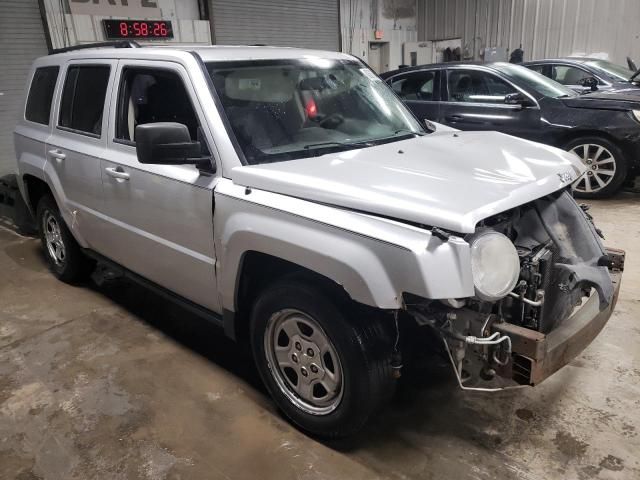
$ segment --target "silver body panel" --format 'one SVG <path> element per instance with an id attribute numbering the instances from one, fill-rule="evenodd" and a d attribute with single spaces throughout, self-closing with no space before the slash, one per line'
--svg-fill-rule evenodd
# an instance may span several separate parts
<path id="1" fill-rule="evenodd" d="M 29 174 L 48 183 L 65 219 L 78 242 L 158 284 L 213 311 L 236 310 L 236 292 L 239 270 L 248 251 L 262 252 L 308 268 L 342 285 L 353 299 L 378 308 L 395 309 L 403 306 L 403 292 L 436 299 L 471 297 L 474 293 L 469 247 L 460 234 L 444 241 L 414 223 L 445 228 L 461 234 L 472 232 L 479 220 L 566 187 L 581 171 L 580 163 L 568 154 L 552 148 L 494 133 L 462 133 L 444 129 L 429 136 L 321 157 L 256 166 L 243 166 L 228 134 L 200 63 L 187 51 L 171 48 L 113 49 L 106 48 L 55 55 L 38 60 L 33 67 L 56 64 L 63 69 L 69 62 L 108 63 L 113 66 L 100 139 L 56 129 L 57 106 L 53 108 L 51 127 L 38 126 L 22 119 L 15 133 L 20 182 Z M 134 146 L 113 141 L 115 111 L 120 74 L 126 64 L 174 69 L 182 77 L 202 126 L 204 136 L 217 168 L 215 175 L 206 175 L 191 166 L 142 165 L 138 162 Z M 205 61 L 278 58 L 352 58 L 344 54 L 280 48 L 216 47 L 195 49 Z M 65 72 L 59 78 L 54 101 L 58 106 Z M 46 153 L 58 149 L 66 156 L 62 161 Z M 119 177 L 112 174 L 115 168 L 123 174 Z"/>
<path id="2" fill-rule="evenodd" d="M 444 132 L 368 148 L 300 160 L 234 168 L 232 172 L 232 180 L 238 184 L 346 208 L 369 212 L 397 219 L 444 228 L 461 233 L 472 233 L 480 220 L 548 194 L 566 186 L 579 177 L 584 169 L 574 155 L 555 148 L 494 132 Z M 568 173 L 569 177 L 558 175 Z"/>

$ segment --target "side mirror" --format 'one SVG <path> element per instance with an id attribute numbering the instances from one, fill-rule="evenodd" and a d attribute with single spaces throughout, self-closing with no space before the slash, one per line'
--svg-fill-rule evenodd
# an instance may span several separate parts
<path id="1" fill-rule="evenodd" d="M 429 120 L 425 118 L 422 122 L 425 129 L 427 131 L 431 133 L 432 133 L 436 132 L 437 128 L 435 124 Z"/>
<path id="2" fill-rule="evenodd" d="M 507 94 L 504 99 L 504 103 L 507 105 L 521 106 L 522 108 L 527 107 L 535 106 L 534 105 L 530 98 L 521 93 L 513 93 L 511 94 Z"/>
<path id="3" fill-rule="evenodd" d="M 591 91 L 597 91 L 598 89 L 598 81 L 596 78 L 592 77 L 586 77 L 584 78 L 583 78 L 578 82 L 580 86 L 591 89 Z"/>
<path id="4" fill-rule="evenodd" d="M 157 164 L 174 165 L 191 164 L 203 166 L 210 163 L 210 159 L 201 157 L 201 143 L 192 141 L 187 127 L 183 124 L 171 122 L 158 122 L 139 125 L 135 128 L 136 151 L 139 162 L 145 164 Z"/>

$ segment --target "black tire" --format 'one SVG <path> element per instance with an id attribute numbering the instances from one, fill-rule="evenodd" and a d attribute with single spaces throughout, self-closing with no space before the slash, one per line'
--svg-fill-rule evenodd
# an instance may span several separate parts
<path id="1" fill-rule="evenodd" d="M 589 170 L 586 175 L 574 183 L 574 193 L 576 197 L 591 199 L 608 198 L 615 194 L 622 186 L 627 178 L 629 171 L 629 162 L 620 148 L 610 141 L 604 138 L 595 136 L 577 138 L 571 141 L 565 146 L 565 150 L 570 151 L 574 150 Z M 599 166 L 593 163 L 593 159 L 601 147 L 601 155 L 607 156 L 607 150 L 614 161 Z M 599 168 L 603 171 L 611 169 L 612 165 L 615 165 L 615 172 L 612 176 L 599 173 Z M 599 183 L 598 179 L 603 182 L 604 186 Z"/>
<path id="2" fill-rule="evenodd" d="M 326 438 L 338 438 L 352 435 L 362 428 L 373 413 L 386 403 L 393 393 L 395 386 L 391 364 L 394 337 L 390 328 L 393 324 L 393 318 L 383 318 L 376 312 L 366 316 L 357 315 L 349 306 L 349 302 L 341 302 L 309 282 L 293 278 L 285 279 L 266 289 L 258 297 L 251 314 L 251 344 L 256 366 L 264 383 L 277 405 L 292 422 L 304 431 L 316 436 Z M 269 339 L 268 326 L 272 318 L 292 309 L 301 312 L 314 320 L 321 328 L 328 338 L 337 356 L 342 373 L 341 398 L 332 411 L 320 414 L 309 413 L 294 403 L 288 396 L 298 396 L 292 389 L 278 383 L 278 366 L 269 361 L 270 357 L 265 348 L 265 335 Z M 320 367 L 327 369 L 324 359 Z"/>
<path id="3" fill-rule="evenodd" d="M 73 283 L 86 279 L 94 267 L 94 262 L 83 254 L 80 247 L 72 235 L 60 213 L 57 204 L 51 195 L 44 195 L 37 204 L 37 222 L 39 234 L 47 261 L 50 269 L 59 280 L 69 283 Z M 55 222 L 60 230 L 56 238 L 63 247 L 64 254 L 57 256 L 51 251 L 47 237 L 47 233 L 51 233 L 51 222 Z"/>

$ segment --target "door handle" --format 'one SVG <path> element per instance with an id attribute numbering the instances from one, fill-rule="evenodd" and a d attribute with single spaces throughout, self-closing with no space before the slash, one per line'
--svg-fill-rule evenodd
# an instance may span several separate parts
<path id="1" fill-rule="evenodd" d="M 48 150 L 49 155 L 59 161 L 65 160 L 66 156 L 61 150 L 58 149 Z"/>
<path id="2" fill-rule="evenodd" d="M 451 122 L 459 121 L 463 120 L 463 117 L 459 115 L 450 115 L 452 116 L 447 116 L 445 117 L 447 121 L 453 121 Z"/>
<path id="3" fill-rule="evenodd" d="M 110 176 L 117 179 L 124 180 L 129 180 L 130 178 L 130 174 L 124 171 L 119 167 L 107 167 L 109 168 L 105 168 L 106 173 Z"/>

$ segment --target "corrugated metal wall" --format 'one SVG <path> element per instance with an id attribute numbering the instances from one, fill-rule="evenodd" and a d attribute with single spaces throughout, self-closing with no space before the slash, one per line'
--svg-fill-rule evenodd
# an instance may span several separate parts
<path id="1" fill-rule="evenodd" d="M 0 0 L 0 7 L 0 63 L 0 176 L 10 173 L 14 173 L 16 169 L 16 161 L 13 143 L 13 130 L 18 119 L 22 112 L 27 75 L 34 59 L 48 53 L 39 7 L 37 0 Z"/>
<path id="2" fill-rule="evenodd" d="M 415 3 L 408 0 L 401 2 L 394 0 L 340 0 L 340 14 L 342 46 L 342 51 L 355 55 L 367 62 L 369 61 L 369 42 L 374 41 L 389 42 L 389 68 L 394 69 L 404 62 L 402 57 L 404 42 L 417 42 L 417 28 L 415 10 Z M 389 10 L 395 10 L 404 15 L 393 18 L 389 16 Z M 382 33 L 382 39 L 376 39 L 373 33 L 377 30 Z"/>
<path id="3" fill-rule="evenodd" d="M 607 53 L 612 61 L 623 64 L 628 55 L 640 62 L 640 0 L 418 0 L 418 30 L 419 40 L 432 40 L 461 37 L 468 52 L 477 59 L 481 50 L 486 47 L 508 47 L 510 51 L 522 44 L 526 60 L 575 54 Z"/>
<path id="4" fill-rule="evenodd" d="M 211 21 L 213 23 L 214 39 L 215 44 L 242 44 L 246 45 L 259 43 L 268 45 L 302 47 L 339 51 L 339 33 L 338 0 L 310 0 L 303 2 L 296 0 L 240 0 L 232 2 L 227 0 L 209 0 Z"/>

